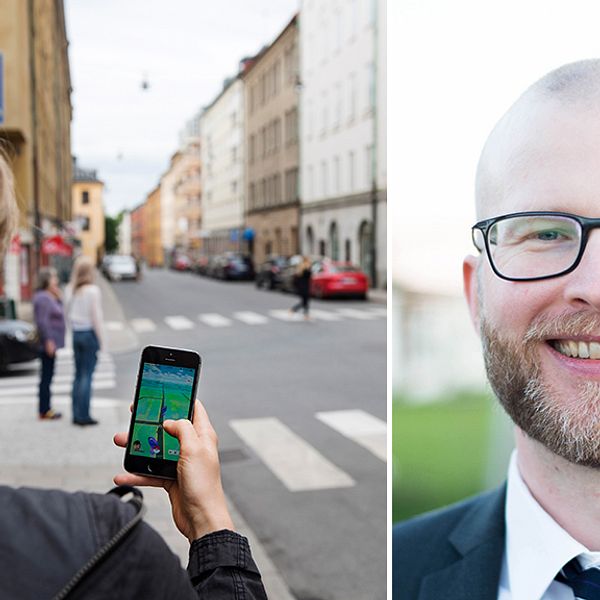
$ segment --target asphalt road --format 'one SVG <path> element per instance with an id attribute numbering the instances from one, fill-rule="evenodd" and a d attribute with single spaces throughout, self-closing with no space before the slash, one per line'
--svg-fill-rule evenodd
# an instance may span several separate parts
<path id="1" fill-rule="evenodd" d="M 189 274 L 149 269 L 140 283 L 122 282 L 112 284 L 129 326 L 134 327 L 141 346 L 152 344 L 186 347 L 199 351 L 203 362 L 198 392 L 219 435 L 224 488 L 263 546 L 297 600 L 375 600 L 386 598 L 386 467 L 382 453 L 386 441 L 379 425 L 386 417 L 386 322 L 383 305 L 358 301 L 316 301 L 311 304 L 320 317 L 308 322 L 283 320 L 295 297 L 277 292 L 259 291 L 251 283 L 219 282 Z M 134 386 L 139 350 L 117 356 L 115 375 L 120 396 Z"/>

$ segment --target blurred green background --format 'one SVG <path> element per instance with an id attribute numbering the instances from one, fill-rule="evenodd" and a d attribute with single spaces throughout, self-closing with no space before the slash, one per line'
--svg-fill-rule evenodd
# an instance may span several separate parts
<path id="1" fill-rule="evenodd" d="M 425 401 L 397 394 L 393 402 L 393 521 L 403 520 L 411 516 L 446 505 L 495 486 L 504 480 L 511 450 L 513 445 L 511 424 L 490 393 L 485 391 L 463 391 Z"/>

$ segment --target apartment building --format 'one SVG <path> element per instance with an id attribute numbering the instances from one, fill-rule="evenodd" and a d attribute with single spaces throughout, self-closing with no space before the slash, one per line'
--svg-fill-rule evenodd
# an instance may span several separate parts
<path id="1" fill-rule="evenodd" d="M 298 229 L 299 199 L 298 192 L 299 147 L 298 124 L 298 38 L 297 17 L 295 16 L 271 45 L 263 50 L 242 76 L 245 85 L 246 161 L 246 183 L 247 187 L 246 228 L 247 236 L 253 241 L 250 245 L 255 263 L 259 264 L 270 254 L 289 255 L 299 252 Z"/>
<path id="2" fill-rule="evenodd" d="M 42 250 L 57 247 L 56 243 L 43 245 L 44 239 L 64 239 L 69 237 L 68 223 L 71 219 L 71 182 L 70 120 L 72 112 L 70 100 L 71 87 L 63 0 L 6 0 L 0 3 L 0 88 L 4 91 L 0 100 L 0 145 L 8 154 L 13 168 L 20 213 L 19 228 L 4 265 L 4 291 L 10 298 L 27 300 L 31 297 L 35 274 L 41 264 L 54 264 L 54 254 Z"/>
<path id="3" fill-rule="evenodd" d="M 81 253 L 91 259 L 95 264 L 99 264 L 104 253 L 105 235 L 105 219 L 103 203 L 103 192 L 104 184 L 97 176 L 96 170 L 83 168 L 78 165 L 76 159 L 73 157 L 73 181 L 71 190 L 72 200 L 72 214 L 81 248 Z"/>
<path id="4" fill-rule="evenodd" d="M 301 240 L 303 252 L 359 264 L 370 276 L 372 282 L 379 286 L 385 283 L 386 190 L 379 188 L 384 182 L 378 175 L 381 163 L 380 153 L 385 144 L 379 106 L 385 102 L 385 95 L 378 94 L 377 83 L 381 81 L 381 64 L 385 65 L 385 43 L 381 37 L 381 15 L 385 18 L 385 0 L 303 0 L 301 11 L 300 38 L 301 134 Z"/>
<path id="5" fill-rule="evenodd" d="M 244 238 L 244 191 L 245 187 L 244 168 L 244 84 L 239 74 L 225 81 L 222 91 L 202 113 L 201 122 L 201 154 L 202 222 L 203 254 L 217 254 L 229 250 L 234 251 L 244 249 L 247 244 Z M 243 63 L 240 72 L 244 69 Z"/>

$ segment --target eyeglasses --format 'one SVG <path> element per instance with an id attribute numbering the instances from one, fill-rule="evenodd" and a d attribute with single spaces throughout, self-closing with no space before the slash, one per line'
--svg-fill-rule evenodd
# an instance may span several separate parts
<path id="1" fill-rule="evenodd" d="M 527 281 L 542 280 L 567 274 L 577 268 L 585 249 L 590 231 L 595 228 L 600 228 L 600 218 L 588 218 L 567 213 L 566 212 L 522 212 L 505 215 L 477 222 L 472 228 L 473 243 L 480 252 L 485 248 L 491 267 L 498 277 L 511 281 Z"/>

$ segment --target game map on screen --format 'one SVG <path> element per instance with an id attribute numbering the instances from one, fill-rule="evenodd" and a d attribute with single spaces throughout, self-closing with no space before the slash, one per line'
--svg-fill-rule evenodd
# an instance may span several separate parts
<path id="1" fill-rule="evenodd" d="M 130 449 L 131 455 L 178 461 L 180 447 L 177 439 L 164 431 L 162 426 L 163 420 L 187 418 L 193 386 L 195 369 L 148 363 L 144 363 Z"/>

